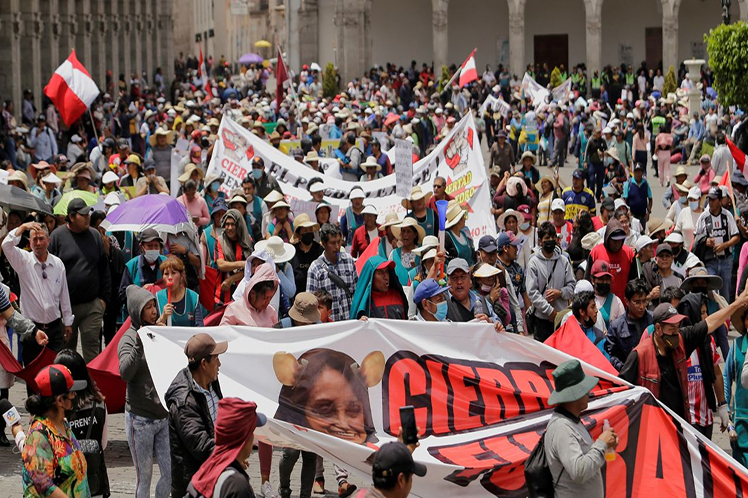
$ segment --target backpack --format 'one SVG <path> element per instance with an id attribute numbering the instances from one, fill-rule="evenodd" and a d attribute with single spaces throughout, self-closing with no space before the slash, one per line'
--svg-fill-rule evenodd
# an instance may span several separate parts
<path id="1" fill-rule="evenodd" d="M 554 481 L 548 462 L 548 457 L 545 450 L 545 437 L 546 433 L 544 432 L 538 443 L 525 462 L 524 467 L 524 471 L 528 492 L 529 498 L 552 498 L 555 493 L 555 488 L 564 470 L 563 468 L 557 479 Z"/>

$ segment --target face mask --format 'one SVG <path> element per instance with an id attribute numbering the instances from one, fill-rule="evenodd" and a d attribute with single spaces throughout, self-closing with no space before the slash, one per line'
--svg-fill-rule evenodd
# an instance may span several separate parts
<path id="1" fill-rule="evenodd" d="M 481 286 L 481 290 L 486 293 L 490 293 L 493 288 L 491 285 L 482 284 Z"/>
<path id="2" fill-rule="evenodd" d="M 662 334 L 662 339 L 665 344 L 668 348 L 673 349 L 677 348 L 679 344 L 680 336 L 679 334 L 673 335 Z"/>
<path id="3" fill-rule="evenodd" d="M 308 232 L 310 233 L 305 233 L 301 235 L 301 242 L 306 245 L 309 245 L 313 243 L 314 239 L 314 233 L 312 232 Z"/>
<path id="4" fill-rule="evenodd" d="M 146 250 L 144 256 L 146 260 L 149 264 L 153 264 L 158 258 L 160 254 L 160 250 Z"/>
<path id="5" fill-rule="evenodd" d="M 448 302 L 444 301 L 436 304 L 436 310 L 433 316 L 439 321 L 443 321 L 446 319 L 448 308 L 447 303 Z"/>
<path id="6" fill-rule="evenodd" d="M 553 252 L 555 249 L 556 245 L 555 241 L 551 240 L 546 240 L 545 242 L 544 240 L 542 247 L 545 252 Z"/>
<path id="7" fill-rule="evenodd" d="M 687 200 L 687 198 L 683 197 L 679 197 L 678 202 L 682 205 L 686 204 Z"/>
<path id="8" fill-rule="evenodd" d="M 530 223 L 529 222 L 525 222 L 520 225 L 520 230 L 525 231 L 530 227 Z"/>
<path id="9" fill-rule="evenodd" d="M 694 211 L 698 209 L 699 207 L 699 201 L 689 201 L 689 208 Z"/>
<path id="10" fill-rule="evenodd" d="M 263 172 L 263 170 L 261 169 L 253 169 L 252 172 L 252 177 L 257 180 L 261 179 Z"/>
<path id="11" fill-rule="evenodd" d="M 211 183 L 211 190 L 216 191 L 220 188 L 220 183 L 219 181 L 215 181 Z"/>
<path id="12" fill-rule="evenodd" d="M 693 287 L 692 288 L 692 292 L 695 293 L 699 293 L 706 294 L 708 291 L 708 287 L 699 287 L 695 286 Z"/>
<path id="13" fill-rule="evenodd" d="M 600 296 L 605 296 L 609 294 L 610 293 L 611 285 L 610 283 L 597 283 L 595 286 L 596 294 Z"/>

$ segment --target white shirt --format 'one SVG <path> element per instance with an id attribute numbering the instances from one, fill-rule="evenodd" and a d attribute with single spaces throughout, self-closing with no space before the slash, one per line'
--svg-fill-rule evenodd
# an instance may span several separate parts
<path id="1" fill-rule="evenodd" d="M 62 316 L 64 326 L 71 326 L 74 319 L 70 302 L 65 267 L 59 258 L 48 252 L 46 263 L 41 263 L 34 254 L 20 249 L 16 246 L 20 240 L 19 228 L 7 235 L 2 244 L 2 249 L 11 265 L 18 275 L 21 292 L 21 311 L 24 316 L 37 323 L 47 324 L 56 320 Z M 47 274 L 47 279 L 43 278 L 43 274 Z"/>

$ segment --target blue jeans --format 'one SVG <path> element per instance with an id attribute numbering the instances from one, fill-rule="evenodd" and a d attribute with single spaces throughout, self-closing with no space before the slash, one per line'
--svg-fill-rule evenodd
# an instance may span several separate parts
<path id="1" fill-rule="evenodd" d="M 732 272 L 733 258 L 729 256 L 721 259 L 717 258 L 711 260 L 705 263 L 706 268 L 709 274 L 719 276 L 722 278 L 722 287 L 719 292 L 722 297 L 729 299 L 730 294 L 729 290 L 732 284 Z"/>
<path id="2" fill-rule="evenodd" d="M 153 470 L 153 456 L 155 455 L 161 476 L 156 486 L 154 497 L 159 498 L 168 498 L 171 491 L 171 465 L 169 439 L 168 418 L 160 419 L 152 419 L 136 415 L 125 411 L 125 423 L 128 445 L 130 449 L 136 471 L 136 498 L 148 498 L 150 494 L 150 489 Z"/>

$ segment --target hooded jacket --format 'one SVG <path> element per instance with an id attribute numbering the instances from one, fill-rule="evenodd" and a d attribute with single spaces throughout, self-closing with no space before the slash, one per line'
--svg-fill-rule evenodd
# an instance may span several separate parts
<path id="1" fill-rule="evenodd" d="M 528 296 L 535 311 L 535 316 L 548 321 L 553 311 L 560 311 L 570 307 L 570 302 L 574 294 L 575 280 L 570 262 L 559 247 L 555 247 L 553 255 L 548 259 L 542 251 L 542 246 L 537 246 L 534 252 L 534 257 L 529 262 L 526 275 Z M 551 304 L 545 298 L 544 294 L 547 289 L 556 289 L 561 290 L 561 297 Z"/>
<path id="2" fill-rule="evenodd" d="M 375 271 L 381 264 L 387 262 L 386 258 L 376 255 L 369 258 L 365 263 L 359 276 L 358 283 L 352 301 L 350 318 L 354 320 L 364 316 L 375 318 L 393 318 L 400 317 L 407 319 L 408 303 L 402 287 L 394 269 L 388 269 L 390 274 L 389 285 L 390 290 L 396 290 L 401 299 L 401 305 L 393 303 L 378 307 L 374 306 L 373 299 L 372 285 Z"/>
<path id="3" fill-rule="evenodd" d="M 172 496 L 185 496 L 190 480 L 211 454 L 215 446 L 214 437 L 214 425 L 206 397 L 197 387 L 189 368 L 185 367 L 177 375 L 168 389 L 165 398 L 169 413 L 169 435 L 171 455 L 171 470 Z M 218 380 L 210 384 L 218 399 L 223 398 Z"/>
<path id="4" fill-rule="evenodd" d="M 163 419 L 167 417 L 167 412 L 161 404 L 152 379 L 144 354 L 143 345 L 137 333 L 141 326 L 141 313 L 149 301 L 155 301 L 155 296 L 148 291 L 131 284 L 126 290 L 127 304 L 128 313 L 131 319 L 131 326 L 123 335 L 118 346 L 119 369 L 122 379 L 127 383 L 125 410 L 135 415 L 151 419 Z"/>
<path id="5" fill-rule="evenodd" d="M 256 269 L 244 291 L 242 300 L 233 302 L 228 305 L 220 323 L 222 325 L 243 325 L 261 327 L 273 327 L 278 321 L 276 310 L 270 305 L 263 311 L 257 311 L 249 302 L 249 296 L 251 289 L 260 282 L 265 281 L 271 281 L 278 285 L 279 280 L 273 268 L 267 263 L 263 263 Z"/>
<path id="6" fill-rule="evenodd" d="M 618 252 L 614 252 L 610 250 L 611 237 L 615 232 L 623 230 L 621 223 L 612 217 L 606 225 L 604 243 L 593 248 L 587 260 L 587 268 L 585 272 L 585 279 L 590 281 L 590 271 L 593 263 L 599 259 L 603 260 L 609 263 L 610 271 L 612 275 L 611 286 L 611 291 L 623 301 L 625 297 L 625 288 L 627 284 L 630 270 L 634 257 L 634 252 L 630 247 L 624 244 Z"/>

